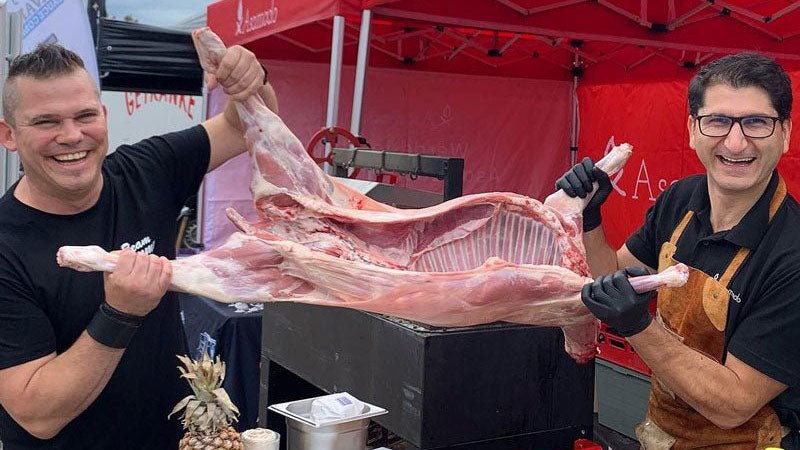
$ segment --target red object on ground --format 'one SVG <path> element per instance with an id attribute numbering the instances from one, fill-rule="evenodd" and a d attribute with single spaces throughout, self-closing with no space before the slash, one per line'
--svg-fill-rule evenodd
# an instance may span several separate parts
<path id="1" fill-rule="evenodd" d="M 579 439 L 574 442 L 573 450 L 603 450 L 601 446 L 593 441 L 586 439 Z"/>
<path id="2" fill-rule="evenodd" d="M 623 367 L 643 374 L 647 376 L 653 375 L 651 370 L 639 356 L 627 340 L 610 331 L 609 326 L 601 322 L 598 338 L 598 352 L 597 356 L 605 360 L 616 364 Z"/>

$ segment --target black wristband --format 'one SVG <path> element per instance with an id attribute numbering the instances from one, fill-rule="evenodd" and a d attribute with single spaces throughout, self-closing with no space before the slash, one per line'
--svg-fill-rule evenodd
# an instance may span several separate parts
<path id="1" fill-rule="evenodd" d="M 105 305 L 109 308 L 112 308 L 104 302 L 95 314 L 86 329 L 88 334 L 99 343 L 112 348 L 118 349 L 122 349 L 126 347 L 139 327 L 140 322 L 136 324 L 114 318 L 103 305 Z M 125 314 L 116 310 L 119 314 Z"/>
<path id="2" fill-rule="evenodd" d="M 111 318 L 124 323 L 135 326 L 139 326 L 144 320 L 145 316 L 138 316 L 126 313 L 118 310 L 106 302 L 105 301 L 100 305 L 100 309 L 107 315 Z"/>

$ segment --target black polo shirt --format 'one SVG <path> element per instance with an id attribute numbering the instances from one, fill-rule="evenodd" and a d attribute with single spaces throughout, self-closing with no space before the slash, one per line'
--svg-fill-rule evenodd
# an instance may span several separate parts
<path id="1" fill-rule="evenodd" d="M 658 197 L 654 205 L 648 210 L 644 224 L 625 243 L 635 257 L 652 268 L 657 268 L 659 251 L 663 243 L 669 241 L 675 228 L 689 210 L 695 211 L 677 244 L 675 259 L 714 277 L 721 276 L 740 247 L 750 248 L 750 254 L 734 275 L 728 287 L 731 293 L 725 338 L 727 351 L 758 371 L 790 387 L 771 402 L 785 425 L 800 427 L 800 209 L 795 199 L 788 195 L 770 223 L 768 216 L 770 202 L 778 184 L 778 177 L 775 171 L 764 194 L 733 229 L 716 233 L 712 231 L 707 181 L 705 175 L 690 176 L 675 183 Z"/>

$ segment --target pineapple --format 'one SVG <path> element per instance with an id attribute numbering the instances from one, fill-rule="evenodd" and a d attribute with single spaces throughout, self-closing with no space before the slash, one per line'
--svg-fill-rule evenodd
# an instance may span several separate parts
<path id="1" fill-rule="evenodd" d="M 179 450 L 201 449 L 206 450 L 231 449 L 242 450 L 243 446 L 239 434 L 230 424 L 238 419 L 239 411 L 221 386 L 225 375 L 225 365 L 218 356 L 213 362 L 206 353 L 200 360 L 196 361 L 184 356 L 177 356 L 184 367 L 178 366 L 182 378 L 187 379 L 194 394 L 184 398 L 176 405 L 168 417 L 182 410 L 181 418 L 183 427 L 187 430 L 179 444 Z"/>

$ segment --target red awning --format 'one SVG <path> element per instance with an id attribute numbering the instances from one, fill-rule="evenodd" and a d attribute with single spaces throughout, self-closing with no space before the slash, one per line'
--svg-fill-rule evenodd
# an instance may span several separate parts
<path id="1" fill-rule="evenodd" d="M 222 0 L 208 5 L 207 12 L 207 23 L 223 40 L 228 45 L 247 44 L 272 35 L 330 18 L 336 15 L 350 16 L 359 15 L 361 0 L 273 0 L 269 1 L 259 0 Z"/>
<path id="2" fill-rule="evenodd" d="M 651 0 L 447 0 L 272 0 L 268 2 L 249 0 L 223 0 L 208 6 L 208 24 L 229 44 L 238 43 L 248 46 L 263 58 L 329 62 L 331 17 L 337 13 L 348 18 L 344 57 L 345 64 L 354 64 L 361 8 L 370 8 L 373 12 L 370 66 L 510 77 L 571 79 L 578 59 L 577 72 L 585 74 L 585 81 L 622 81 L 633 78 L 681 78 L 690 76 L 694 67 L 724 54 L 744 50 L 754 50 L 774 56 L 791 69 L 800 67 L 800 2 L 785 0 L 754 3 L 750 0 L 672 0 L 668 2 Z"/>

